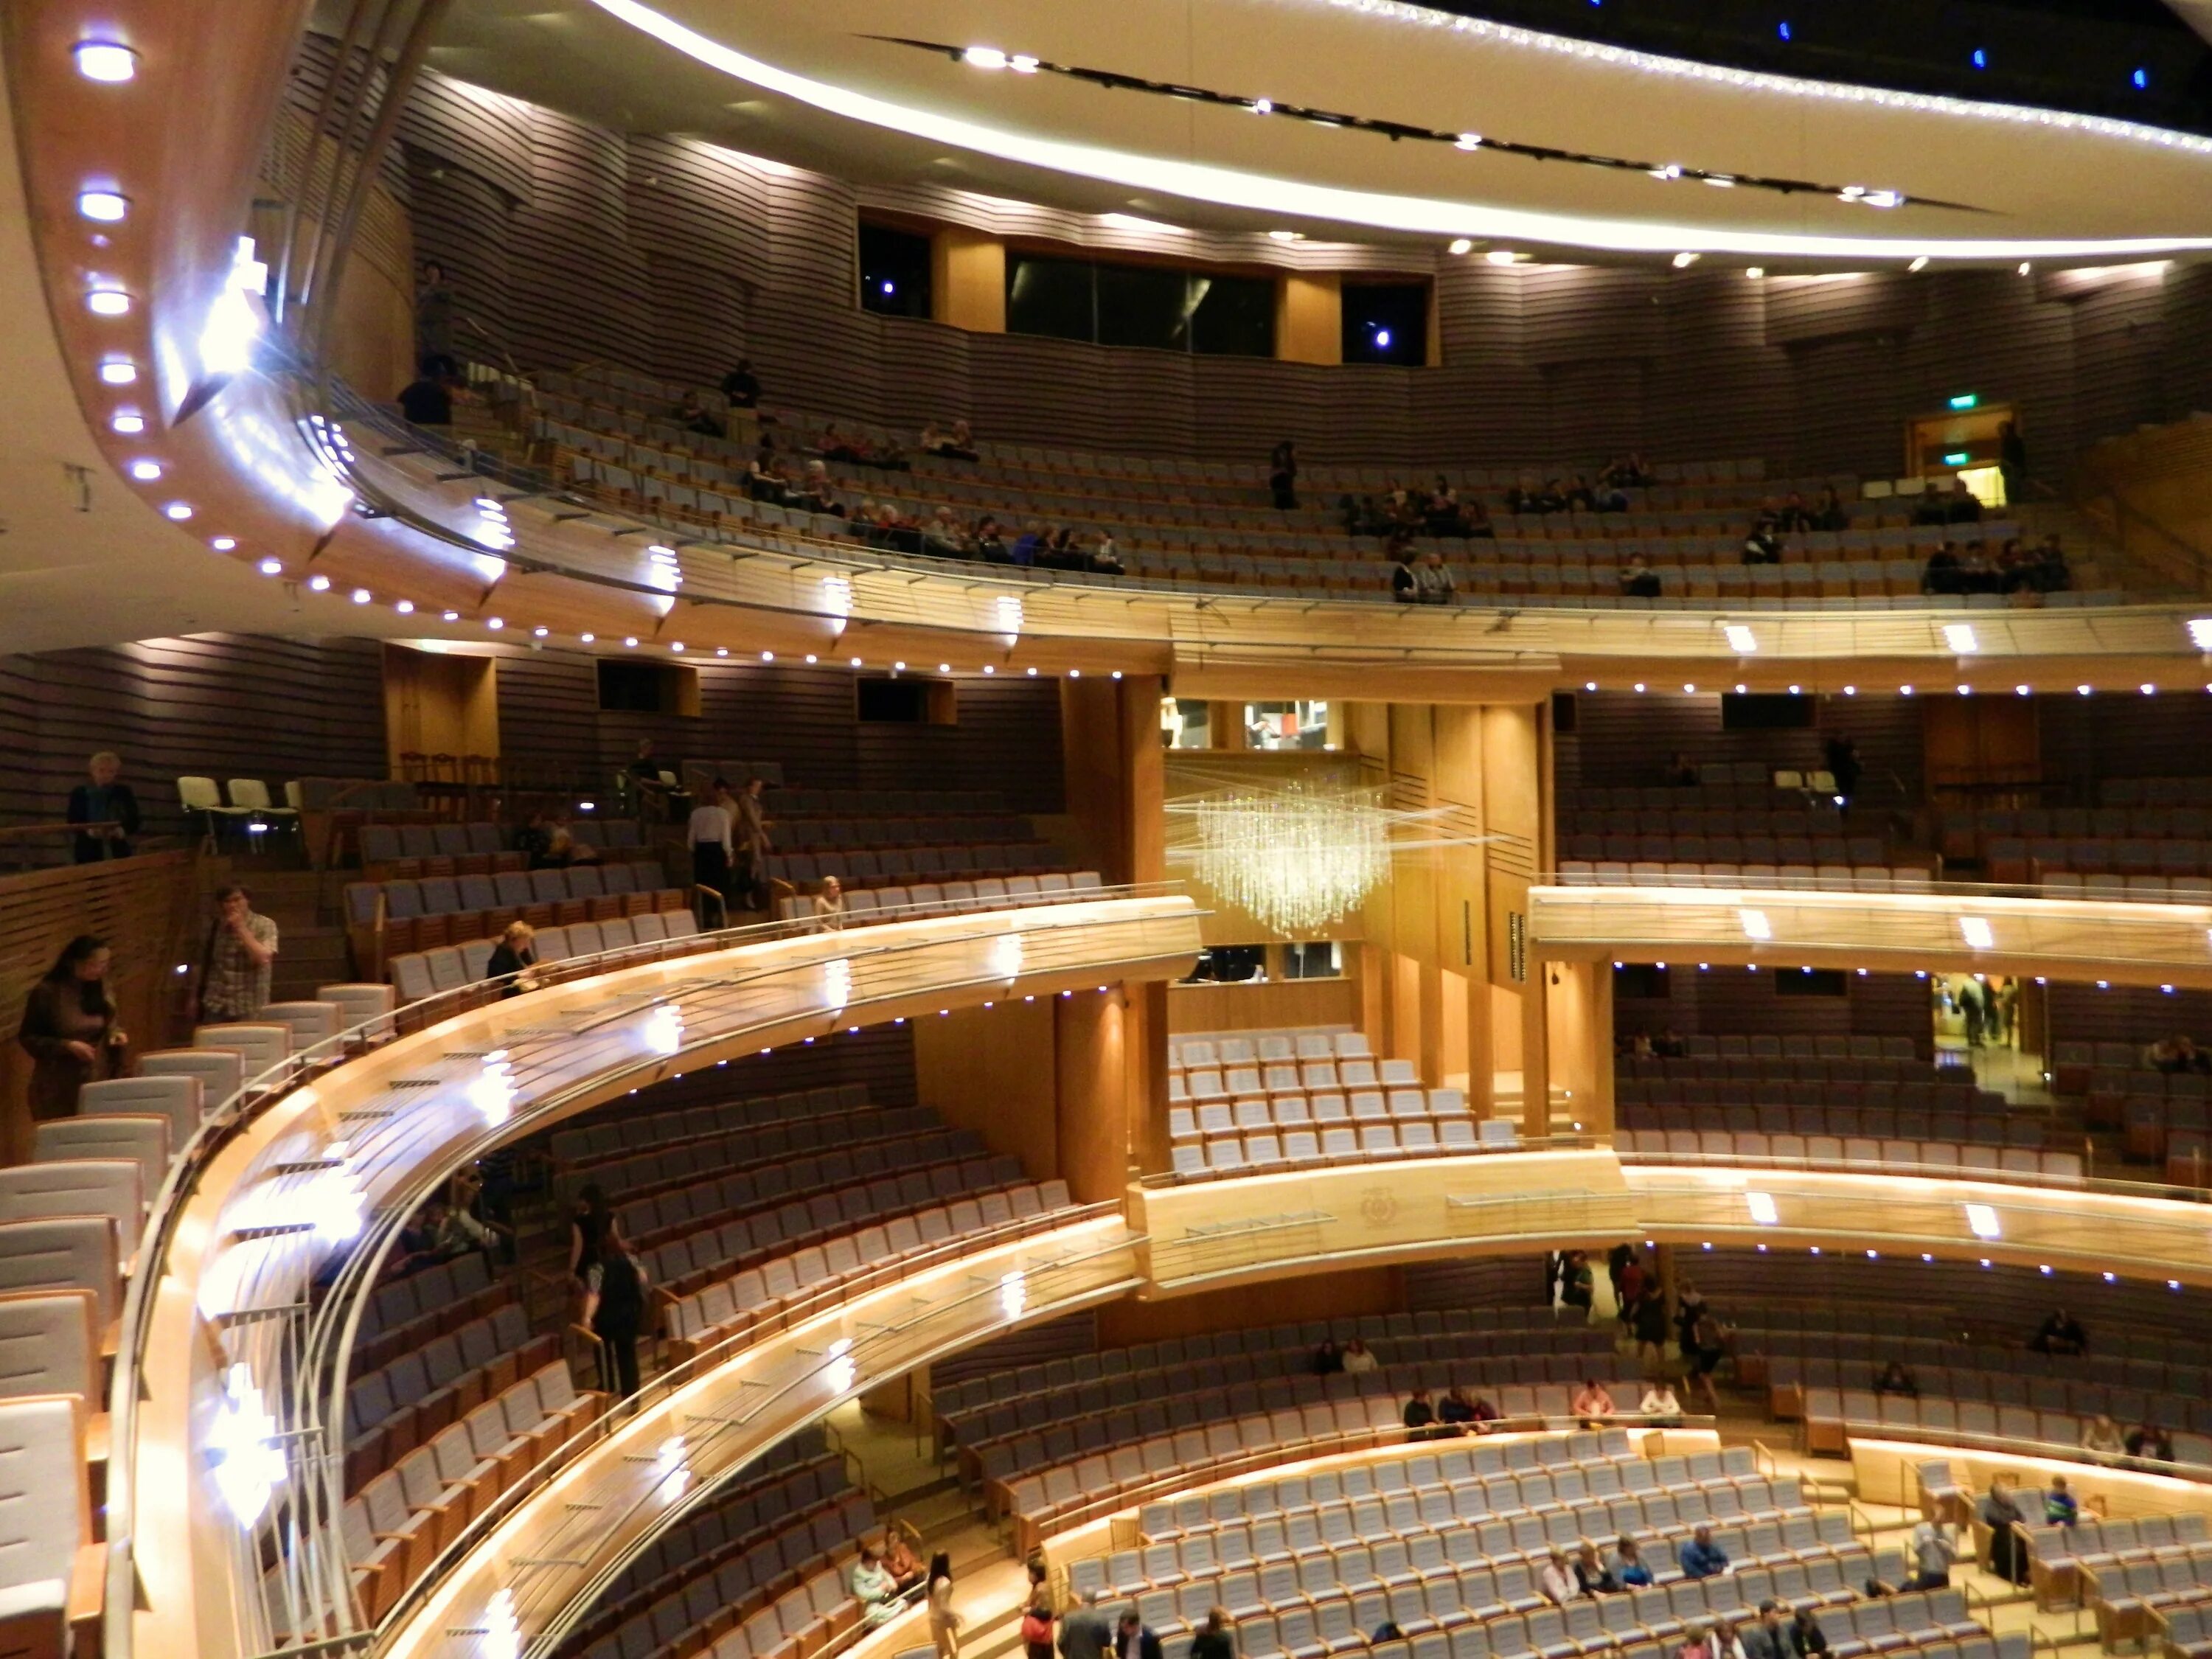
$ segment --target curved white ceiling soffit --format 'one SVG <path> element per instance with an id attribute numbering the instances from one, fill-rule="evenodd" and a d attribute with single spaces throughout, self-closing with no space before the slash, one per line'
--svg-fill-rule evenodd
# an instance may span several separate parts
<path id="1" fill-rule="evenodd" d="M 2194 257 L 2212 249 L 2212 139 L 2103 118 L 1798 80 L 1669 59 L 1377 0 L 1225 0 L 1194 17 L 1164 0 L 1126 0 L 1114 7 L 924 6 L 920 0 L 835 0 L 732 14 L 708 0 L 556 0 L 523 23 L 494 0 L 465 0 L 440 61 L 455 73 L 556 102 L 584 58 L 607 67 L 626 118 L 735 142 L 781 133 L 815 154 L 841 145 L 857 167 L 925 176 L 927 151 L 952 151 L 985 187 L 1024 176 L 1096 206 L 1103 190 L 1218 218 L 1626 256 L 1692 253 L 1827 265 L 1912 261 L 2114 261 Z M 1856 184 L 1864 195 L 1704 188 L 1694 180 L 1415 142 L 1294 118 L 1255 118 L 1248 104 L 1192 102 L 915 51 L 899 38 L 977 45 L 1109 74 L 1195 87 L 1229 100 L 1272 99 L 1389 122 L 1715 173 Z M 622 47 L 608 20 L 691 61 L 720 85 Z M 1866 205 L 1889 191 L 1905 198 L 1898 209 Z M 767 96 L 732 100 L 730 81 Z"/>

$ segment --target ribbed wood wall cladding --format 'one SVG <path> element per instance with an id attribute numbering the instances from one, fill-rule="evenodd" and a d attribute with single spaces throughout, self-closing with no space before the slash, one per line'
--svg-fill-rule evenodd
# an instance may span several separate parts
<path id="1" fill-rule="evenodd" d="M 1493 1258 L 1411 1264 L 1403 1270 L 1407 1309 L 1411 1311 L 1444 1310 L 1481 1307 L 1540 1306 L 1547 1301 L 1540 1255 L 1522 1258 Z"/>
<path id="2" fill-rule="evenodd" d="M 1693 764 L 1759 761 L 1772 769 L 1809 769 L 1824 765 L 1824 739 L 1832 734 L 1853 739 L 1866 774 L 1863 789 L 1869 801 L 1885 808 L 1899 801 L 1918 801 L 1924 780 L 1920 709 L 1912 701 L 1892 696 L 1829 696 L 1820 700 L 1814 727 L 1776 731 L 1723 731 L 1721 700 L 1717 696 L 1602 691 L 1575 694 L 1577 731 L 1557 739 L 1555 772 L 1558 787 L 1661 786 L 1675 754 L 1686 754 Z M 1684 790 L 1683 805 L 1697 805 L 1692 791 Z"/>
<path id="3" fill-rule="evenodd" d="M 1102 252 L 1163 246 L 1158 232 L 928 186 L 860 186 L 684 139 L 615 133 L 425 75 L 401 131 L 418 252 L 453 275 L 461 308 L 532 368 L 607 360 L 711 383 L 739 353 L 752 356 L 774 398 L 899 426 L 963 416 L 987 435 L 1073 447 L 1255 459 L 1279 436 L 1297 437 L 1311 458 L 1405 465 L 1589 465 L 1622 447 L 1659 459 L 1760 455 L 1775 472 L 1895 472 L 1905 422 L 1964 389 L 2020 405 L 2034 471 L 2056 482 L 2081 445 L 2212 402 L 2212 272 L 1954 273 L 1754 281 L 1716 263 L 1677 271 L 1525 266 L 1320 243 L 1288 245 L 1257 257 L 1285 268 L 1433 270 L 1443 366 L 1424 371 L 1204 358 L 1018 337 L 964 336 L 934 324 L 861 313 L 854 298 L 854 222 L 862 206 L 957 221 L 995 234 L 1071 240 Z M 1196 258 L 1253 259 L 1251 239 L 1192 233 L 1172 242 Z"/>
<path id="4" fill-rule="evenodd" d="M 1912 975 L 1875 975 L 1850 978 L 1843 998 L 1780 995 L 1777 982 L 1800 971 L 1789 967 L 1762 968 L 1755 973 L 1738 965 L 1700 970 L 1693 963 L 1670 963 L 1668 973 L 1669 995 L 1666 999 L 1616 997 L 1614 1026 L 1617 1035 L 1642 1030 L 1656 1036 L 1669 1027 L 1682 1036 L 1775 1034 L 1779 1035 L 1903 1036 L 1911 1038 L 1923 1059 L 1933 1054 L 1933 1030 L 1929 986 Z"/>
<path id="5" fill-rule="evenodd" d="M 180 775 L 259 777 L 272 786 L 303 774 L 382 776 L 386 769 L 380 646 L 376 641 L 210 635 L 140 641 L 117 647 L 0 658 L 0 747 L 10 762 L 0 773 L 0 819 L 14 823 L 59 821 L 70 788 L 84 779 L 87 757 L 102 748 L 118 751 L 153 831 L 174 834 L 185 829 L 173 781 Z"/>
<path id="6" fill-rule="evenodd" d="M 2100 780 L 2202 775 L 2212 750 L 2212 694 L 2185 686 L 2153 698 L 2124 696 L 2051 696 L 2037 699 L 2043 775 L 2046 781 L 2072 785 L 2075 805 L 2100 805 L 2097 786 Z"/>
<path id="7" fill-rule="evenodd" d="M 788 1043 L 765 1054 L 750 1054 L 654 1085 L 586 1115 L 586 1121 L 676 1109 L 808 1089 L 854 1084 L 866 1085 L 872 1104 L 906 1109 L 917 1104 L 911 1025 L 886 1023 L 821 1038 L 811 1043 Z"/>
<path id="8" fill-rule="evenodd" d="M 2168 994 L 2154 987 L 2113 986 L 2101 990 L 2091 982 L 2053 981 L 2045 988 L 2051 1041 L 2124 1042 L 2141 1047 L 2176 1033 L 2187 1033 L 2196 1039 L 2212 1032 L 2212 992 L 2179 988 Z"/>
<path id="9" fill-rule="evenodd" d="M 843 670 L 714 662 L 700 664 L 700 717 L 599 711 L 595 660 L 580 653 L 545 651 L 505 655 L 497 666 L 501 750 L 506 758 L 613 771 L 626 763 L 646 737 L 670 760 L 695 756 L 780 763 L 787 782 L 817 787 L 943 788 L 996 791 L 1012 811 L 1058 814 L 1064 805 L 1058 686 L 1049 680 L 960 681 L 955 726 L 863 725 L 857 720 L 854 676 Z"/>

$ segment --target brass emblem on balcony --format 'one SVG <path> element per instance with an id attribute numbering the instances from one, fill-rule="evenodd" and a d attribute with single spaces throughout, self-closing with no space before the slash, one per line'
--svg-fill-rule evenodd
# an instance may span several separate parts
<path id="1" fill-rule="evenodd" d="M 1359 1205 L 1359 1214 L 1363 1223 L 1370 1228 L 1386 1227 L 1397 1218 L 1400 1206 L 1395 1194 L 1387 1186 L 1367 1188 L 1362 1194 Z"/>

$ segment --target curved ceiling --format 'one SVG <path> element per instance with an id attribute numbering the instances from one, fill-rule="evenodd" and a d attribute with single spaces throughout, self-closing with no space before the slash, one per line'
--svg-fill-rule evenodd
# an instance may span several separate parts
<path id="1" fill-rule="evenodd" d="M 1652 256 L 1691 252 L 1832 267 L 1883 259 L 2134 259 L 2212 252 L 2212 140 L 2095 118 L 1782 78 L 1668 59 L 1379 0 L 1146 0 L 1042 8 L 1002 0 L 817 0 L 811 5 L 732 8 L 718 0 L 456 0 L 432 61 L 459 77 L 629 129 L 678 131 L 853 178 L 950 184 L 1096 211 L 1128 211 L 1231 228 L 1500 242 L 1533 249 Z M 1784 194 L 1413 140 L 1090 83 L 1058 74 L 984 70 L 902 40 L 990 46 L 1060 64 L 1432 129 L 1743 177 L 1760 175 L 1903 193 L 1905 204 L 1884 210 L 1813 192 Z"/>

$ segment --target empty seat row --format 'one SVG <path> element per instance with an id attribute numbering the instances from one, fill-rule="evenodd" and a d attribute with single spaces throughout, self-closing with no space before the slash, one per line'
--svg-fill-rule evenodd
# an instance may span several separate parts
<path id="1" fill-rule="evenodd" d="M 1315 1166 L 1386 1158 L 1516 1151 L 1520 1146 L 1518 1124 L 1505 1119 L 1475 1120 L 1463 1115 L 1440 1120 L 1358 1124 L 1211 1136 L 1175 1144 L 1171 1153 L 1173 1171 L 1179 1178 L 1192 1179 L 1260 1172 L 1282 1167 Z"/>
<path id="2" fill-rule="evenodd" d="M 765 859 L 765 878 L 799 886 L 834 877 L 845 887 L 864 889 L 909 884 L 933 879 L 1035 877 L 1060 869 L 1067 861 L 1064 850 L 1046 842 L 1002 844 L 918 846 L 870 850 L 775 853 Z"/>
<path id="3" fill-rule="evenodd" d="M 1877 867 L 1869 864 L 1831 863 L 1700 862 L 1613 858 L 1594 860 L 1569 858 L 1559 860 L 1559 880 L 1565 886 L 1713 886 L 1736 889 L 1876 892 L 1923 892 L 1932 890 L 1932 878 L 1927 870 Z"/>
<path id="4" fill-rule="evenodd" d="M 1273 1093 L 1301 1094 L 1312 1090 L 1419 1089 L 1420 1079 L 1413 1063 L 1409 1060 L 1350 1056 L 1339 1060 L 1267 1062 L 1263 1065 L 1231 1064 L 1225 1066 L 1170 1065 L 1170 1098 L 1203 1101 Z"/>
<path id="5" fill-rule="evenodd" d="M 1170 1118 L 1171 1139 L 1181 1141 L 1231 1131 L 1431 1119 L 1462 1118 L 1468 1112 L 1464 1091 L 1456 1088 L 1423 1089 L 1418 1086 L 1356 1089 L 1352 1091 L 1308 1094 L 1295 1086 L 1289 1091 L 1232 1097 L 1212 1085 L 1212 1073 L 1194 1075 L 1215 1091 L 1200 1097 L 1176 1087 L 1171 1073 Z"/>
<path id="6" fill-rule="evenodd" d="M 346 1398 L 344 1485 L 350 1492 L 485 1401 L 501 1395 L 518 1377 L 529 1376 L 559 1359 L 559 1340 L 549 1335 L 532 1338 L 519 1304 L 509 1300 L 444 1334 L 432 1336 L 420 1350 L 403 1352 L 376 1369 L 353 1374 Z"/>
<path id="7" fill-rule="evenodd" d="M 604 1165 L 608 1160 L 719 1135 L 755 1130 L 765 1125 L 851 1111 L 868 1104 L 867 1085 L 854 1083 L 756 1096 L 679 1110 L 645 1113 L 625 1109 L 574 1121 L 551 1133 L 546 1150 L 556 1168 L 565 1172 Z M 620 1188 L 627 1183 L 617 1175 L 614 1184 Z"/>
<path id="8" fill-rule="evenodd" d="M 1790 1167 L 1837 1165 L 1883 1169 L 1920 1176 L 1978 1177 L 2043 1184 L 2080 1185 L 2084 1174 L 2081 1154 L 1949 1142 L 1721 1131 L 1623 1129 L 1615 1133 L 1615 1146 L 1624 1158 L 1644 1159 L 1716 1159 Z"/>

